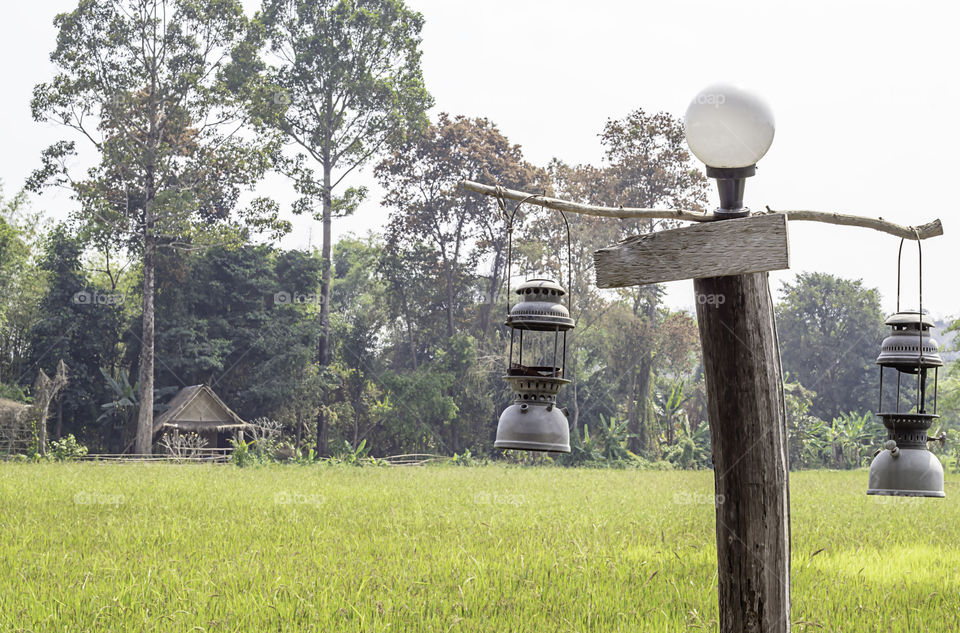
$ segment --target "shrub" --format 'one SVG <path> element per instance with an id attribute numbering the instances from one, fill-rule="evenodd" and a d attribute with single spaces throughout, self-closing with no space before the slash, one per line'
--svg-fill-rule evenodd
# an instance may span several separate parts
<path id="1" fill-rule="evenodd" d="M 60 440 L 55 440 L 50 443 L 51 447 L 50 454 L 55 461 L 69 461 L 88 454 L 88 448 L 79 444 L 73 434 L 70 434 Z"/>

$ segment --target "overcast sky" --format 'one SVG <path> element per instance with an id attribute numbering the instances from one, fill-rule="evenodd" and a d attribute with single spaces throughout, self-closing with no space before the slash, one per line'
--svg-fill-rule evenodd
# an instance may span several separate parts
<path id="1" fill-rule="evenodd" d="M 436 99 L 436 112 L 488 117 L 537 165 L 557 157 L 569 163 L 600 163 L 602 152 L 597 134 L 607 118 L 620 118 L 636 107 L 682 116 L 691 97 L 702 87 L 719 79 L 739 83 L 765 94 L 777 118 L 776 137 L 756 176 L 747 181 L 745 203 L 755 208 L 810 209 L 883 217 L 904 224 L 919 224 L 940 217 L 947 234 L 924 242 L 924 306 L 937 316 L 960 315 L 960 226 L 955 195 L 960 141 L 960 91 L 957 80 L 959 10 L 953 2 L 803 2 L 792 8 L 774 2 L 657 2 L 485 0 L 408 0 L 425 17 L 423 65 L 427 86 Z M 53 15 L 76 7 L 76 1 L 44 0 L 19 5 L 15 16 L 0 22 L 0 49 L 5 59 L 0 104 L 3 150 L 0 154 L 0 176 L 8 196 L 21 187 L 44 147 L 61 137 L 61 130 L 32 122 L 28 104 L 33 85 L 53 76 L 48 56 L 54 45 Z M 857 279 L 882 290 L 886 312 L 895 309 L 898 238 L 864 229 L 796 221 L 790 224 L 792 270 L 772 273 L 773 291 L 799 271 L 822 271 Z M 334 235 L 364 231 L 382 224 L 379 195 L 368 174 L 359 174 L 353 184 L 370 184 L 373 195 L 354 217 L 337 222 Z M 916 247 L 905 248 L 904 306 L 916 306 Z M 319 231 L 307 219 L 296 220 L 297 230 L 282 243 L 287 248 L 319 244 Z M 676 308 L 693 307 L 692 282 L 669 283 L 668 302 Z M 33 203 L 54 218 L 68 212 L 70 200 L 44 195 Z M 290 202 L 290 189 L 280 178 L 271 178 L 263 191 Z"/>

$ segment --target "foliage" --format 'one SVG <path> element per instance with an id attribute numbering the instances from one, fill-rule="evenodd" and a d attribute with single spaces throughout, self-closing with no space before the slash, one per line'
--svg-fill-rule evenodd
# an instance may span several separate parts
<path id="1" fill-rule="evenodd" d="M 203 456 L 202 449 L 208 445 L 207 440 L 196 433 L 189 433 L 181 434 L 176 428 L 172 432 L 168 432 L 164 434 L 160 441 L 160 445 L 168 455 L 175 457 L 178 461 L 185 459 L 191 459 Z"/>
<path id="2" fill-rule="evenodd" d="M 227 439 L 232 449 L 231 456 L 231 462 L 235 465 L 241 468 L 252 465 L 256 461 L 250 449 L 251 442 L 246 441 L 242 436 L 238 436 Z"/>
<path id="3" fill-rule="evenodd" d="M 825 273 L 800 273 L 794 283 L 783 283 L 781 301 L 776 307 L 777 325 L 784 369 L 806 388 L 816 393 L 809 413 L 824 420 L 831 420 L 850 410 L 865 411 L 875 406 L 877 384 L 875 360 L 885 332 L 883 315 L 880 310 L 880 296 L 877 290 L 864 288 L 862 282 L 842 279 Z"/>
<path id="4" fill-rule="evenodd" d="M 41 215 L 29 210 L 26 194 L 21 192 L 10 198 L 5 197 L 0 185 L 0 358 L 5 359 L 0 365 L 0 389 L 16 400 L 22 400 L 18 395 L 34 378 L 36 367 L 31 361 L 31 330 L 41 318 L 40 300 L 47 288 L 47 273 L 39 264 L 41 233 Z M 56 364 L 55 358 L 48 370 Z"/>
<path id="5" fill-rule="evenodd" d="M 84 456 L 88 453 L 87 447 L 80 445 L 73 434 L 69 434 L 60 440 L 55 440 L 51 441 L 48 453 L 55 461 L 69 461 Z"/>
<path id="6" fill-rule="evenodd" d="M 69 382 L 58 403 L 57 416 L 59 430 L 53 434 L 72 433 L 96 450 L 122 451 L 125 428 L 118 417 L 107 422 L 101 415 L 101 404 L 117 397 L 104 381 L 101 369 L 113 371 L 120 361 L 120 337 L 124 326 L 123 305 L 126 298 L 106 287 L 91 283 L 82 264 L 85 244 L 73 235 L 67 226 L 59 224 L 52 227 L 41 239 L 42 250 L 38 265 L 48 279 L 44 294 L 39 298 L 39 309 L 45 317 L 34 322 L 29 331 L 29 358 L 32 365 L 52 375 L 59 359 L 67 365 Z"/>
<path id="7" fill-rule="evenodd" d="M 591 435 L 589 427 L 584 425 L 582 438 L 577 434 L 571 435 L 571 454 L 558 456 L 558 463 L 567 466 L 585 466 L 589 467 L 606 466 L 620 467 L 629 466 L 640 467 L 644 462 L 627 448 L 630 435 L 627 421 L 601 415 L 600 420 L 596 427 L 596 431 Z"/>

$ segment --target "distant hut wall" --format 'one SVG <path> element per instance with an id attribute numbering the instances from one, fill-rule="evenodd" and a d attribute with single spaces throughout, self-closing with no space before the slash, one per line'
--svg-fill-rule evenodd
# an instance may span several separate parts
<path id="1" fill-rule="evenodd" d="M 178 421 L 212 422 L 223 424 L 230 424 L 234 420 L 223 416 L 221 407 L 215 402 L 205 393 L 200 393 L 177 416 Z"/>
<path id="2" fill-rule="evenodd" d="M 0 397 L 0 453 L 5 454 L 21 453 L 26 452 L 35 441 L 34 417 L 32 413 L 32 408 L 28 405 Z"/>

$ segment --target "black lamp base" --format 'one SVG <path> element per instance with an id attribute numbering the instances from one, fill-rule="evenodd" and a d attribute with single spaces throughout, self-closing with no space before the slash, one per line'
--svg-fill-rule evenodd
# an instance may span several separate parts
<path id="1" fill-rule="evenodd" d="M 747 167 L 737 168 L 716 168 L 707 166 L 707 177 L 716 178 L 721 205 L 722 206 L 714 212 L 718 217 L 729 218 L 747 217 L 751 211 L 743 206 L 743 200 L 746 178 L 756 174 L 756 164 Z"/>

